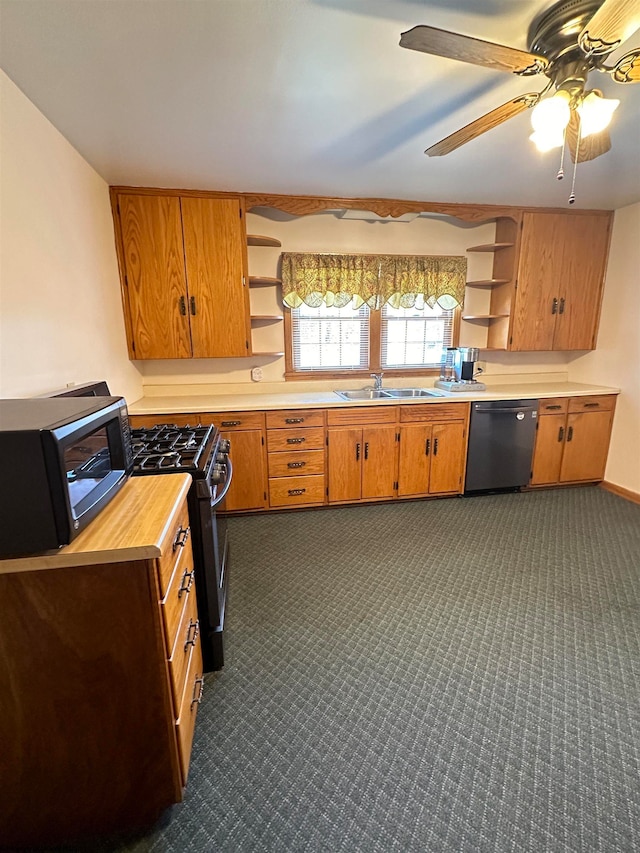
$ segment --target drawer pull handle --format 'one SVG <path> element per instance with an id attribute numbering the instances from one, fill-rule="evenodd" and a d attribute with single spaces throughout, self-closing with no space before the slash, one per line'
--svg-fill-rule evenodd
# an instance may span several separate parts
<path id="1" fill-rule="evenodd" d="M 303 423 L 305 419 L 304 417 L 298 417 L 294 418 L 285 418 L 285 423 L 290 424 L 296 424 Z"/>
<path id="2" fill-rule="evenodd" d="M 178 530 L 175 538 L 173 544 L 172 549 L 175 553 L 178 547 L 184 547 L 188 539 L 190 532 L 190 527 L 184 528 L 181 525 Z"/>
<path id="3" fill-rule="evenodd" d="M 564 438 L 564 427 L 561 426 L 559 429 L 558 440 L 558 442 L 562 442 Z"/>
<path id="4" fill-rule="evenodd" d="M 568 442 L 572 441 L 573 435 L 573 427 L 569 425 L 567 435 L 567 442 Z"/>
<path id="5" fill-rule="evenodd" d="M 287 441 L 288 444 L 300 444 L 306 441 L 305 437 L 297 437 L 295 438 L 288 438 Z"/>
<path id="6" fill-rule="evenodd" d="M 193 316 L 195 316 L 197 312 L 196 305 L 196 301 L 194 296 L 190 296 L 190 311 Z"/>
<path id="7" fill-rule="evenodd" d="M 365 442 L 364 449 L 364 459 L 368 461 L 369 451 L 369 442 Z"/>
<path id="8" fill-rule="evenodd" d="M 178 591 L 178 598 L 181 598 L 183 592 L 188 595 L 190 593 L 194 580 L 194 570 L 185 569 L 181 581 L 180 587 Z"/>
<path id="9" fill-rule="evenodd" d="M 438 451 L 438 445 L 439 439 L 435 437 L 434 442 L 433 451 L 433 455 L 436 456 Z"/>
<path id="10" fill-rule="evenodd" d="M 192 711 L 194 704 L 200 704 L 202 700 L 204 688 L 204 680 L 203 676 L 197 676 L 194 681 L 193 696 L 190 706 L 190 711 Z"/>
<path id="11" fill-rule="evenodd" d="M 426 439 L 425 448 L 425 455 L 428 456 L 430 451 L 430 444 L 431 442 L 429 438 Z"/>
<path id="12" fill-rule="evenodd" d="M 228 421 L 221 421 L 221 426 L 224 427 L 232 427 L 241 425 L 242 422 L 239 420 L 232 420 Z"/>
<path id="13" fill-rule="evenodd" d="M 289 489 L 287 493 L 291 496 L 298 496 L 303 494 L 306 492 L 306 488 L 301 488 L 297 489 Z"/>
<path id="14" fill-rule="evenodd" d="M 180 313 L 182 316 L 186 316 L 186 305 L 185 298 L 186 297 L 182 296 L 179 299 L 179 309 Z"/>
<path id="15" fill-rule="evenodd" d="M 289 462 L 287 465 L 288 468 L 295 469 L 304 467 L 307 463 L 304 461 L 301 461 L 297 462 Z"/>
<path id="16" fill-rule="evenodd" d="M 194 622 L 190 619 L 185 642 L 184 647 L 184 651 L 186 652 L 189 646 L 195 646 L 199 633 L 199 619 Z"/>
<path id="17" fill-rule="evenodd" d="M 356 461 L 359 461 L 360 459 L 360 453 L 361 447 L 360 443 L 356 443 Z"/>
<path id="18" fill-rule="evenodd" d="M 564 312 L 565 306 L 565 299 L 561 297 L 559 304 L 559 308 L 558 312 L 561 316 Z"/>
<path id="19" fill-rule="evenodd" d="M 558 299 L 554 297 L 552 301 L 551 314 L 554 315 L 557 313 L 558 307 Z"/>
<path id="20" fill-rule="evenodd" d="M 585 403 L 584 406 L 586 408 L 594 408 L 599 407 L 600 404 L 597 402 L 593 402 L 589 403 Z"/>
<path id="21" fill-rule="evenodd" d="M 558 404 L 553 404 L 555 405 L 549 405 L 545 406 L 546 411 L 547 410 L 559 410 L 563 407 L 562 406 Z"/>

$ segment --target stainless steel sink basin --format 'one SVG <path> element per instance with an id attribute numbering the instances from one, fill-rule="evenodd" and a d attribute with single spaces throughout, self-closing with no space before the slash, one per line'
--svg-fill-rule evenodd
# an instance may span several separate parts
<path id="1" fill-rule="evenodd" d="M 393 398 L 406 398 L 429 397 L 440 397 L 445 396 L 438 391 L 429 389 L 417 388 L 398 388 L 396 389 L 384 389 L 383 394 Z"/>
<path id="2" fill-rule="evenodd" d="M 359 389 L 355 390 L 335 391 L 334 393 L 343 399 L 348 400 L 368 400 L 389 398 L 385 391 L 380 391 L 372 389 Z"/>

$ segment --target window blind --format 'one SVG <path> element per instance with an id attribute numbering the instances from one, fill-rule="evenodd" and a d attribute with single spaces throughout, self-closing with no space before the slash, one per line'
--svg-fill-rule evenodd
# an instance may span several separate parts
<path id="1" fill-rule="evenodd" d="M 326 370 L 350 368 L 367 368 L 369 357 L 369 310 L 366 304 L 355 310 L 349 305 L 341 308 L 327 307 L 324 303 L 317 307 L 310 307 L 305 304 L 291 310 L 292 346 L 294 369 L 298 371 Z"/>
<path id="2" fill-rule="evenodd" d="M 417 302 L 413 308 L 394 308 L 387 304 L 382 308 L 381 319 L 381 368 L 401 368 L 440 367 L 443 349 L 453 345 L 453 332 L 454 310 L 445 310 L 436 305 L 433 309 L 428 306 L 419 307 Z"/>

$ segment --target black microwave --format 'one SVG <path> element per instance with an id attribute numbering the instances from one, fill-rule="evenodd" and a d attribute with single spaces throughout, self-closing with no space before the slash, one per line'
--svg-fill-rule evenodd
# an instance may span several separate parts
<path id="1" fill-rule="evenodd" d="M 126 402 L 120 397 L 80 398 L 0 399 L 0 558 L 33 554 L 65 546 L 95 517 L 123 486 L 133 469 L 131 441 Z"/>

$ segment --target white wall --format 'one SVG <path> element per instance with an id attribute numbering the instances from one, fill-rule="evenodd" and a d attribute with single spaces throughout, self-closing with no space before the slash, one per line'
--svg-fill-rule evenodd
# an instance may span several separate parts
<path id="1" fill-rule="evenodd" d="M 120 394 L 132 402 L 143 394 L 140 372 L 128 361 L 108 189 L 108 185 L 8 78 L 0 70 L 1 137 L 0 234 L 0 397 L 25 397 L 73 384 L 106 378 L 113 393 Z"/>
<path id="2" fill-rule="evenodd" d="M 640 202 L 618 210 L 615 214 L 608 267 L 607 271 L 597 349 L 576 359 L 569 366 L 569 380 L 615 386 L 621 389 L 616 408 L 611 445 L 605 476 L 606 480 L 619 486 L 640 493 Z"/>

